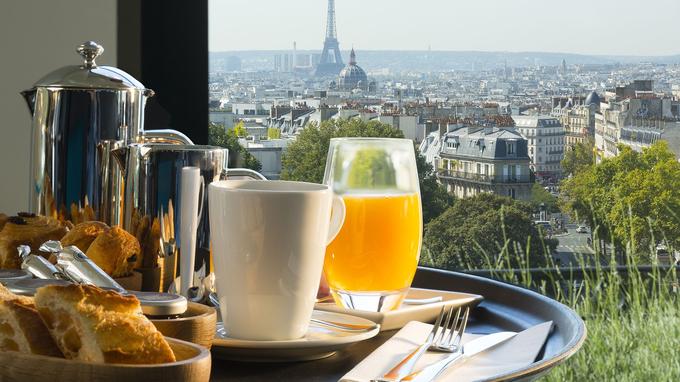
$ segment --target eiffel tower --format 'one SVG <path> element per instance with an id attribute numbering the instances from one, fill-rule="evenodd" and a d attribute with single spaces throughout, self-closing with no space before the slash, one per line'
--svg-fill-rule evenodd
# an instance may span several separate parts
<path id="1" fill-rule="evenodd" d="M 323 50 L 315 74 L 318 76 L 337 76 L 344 66 L 344 64 L 340 53 L 338 40 L 337 40 L 335 16 L 334 0 L 328 0 L 328 7 L 326 31 L 326 35 Z"/>

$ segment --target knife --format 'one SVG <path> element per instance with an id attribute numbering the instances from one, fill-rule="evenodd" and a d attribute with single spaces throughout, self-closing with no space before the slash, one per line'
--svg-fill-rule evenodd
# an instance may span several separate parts
<path id="1" fill-rule="evenodd" d="M 424 382 L 428 382 L 432 381 L 442 373 L 445 369 L 454 364 L 462 361 L 514 337 L 518 333 L 512 332 L 500 332 L 481 337 L 471 341 L 463 345 L 461 351 L 453 353 L 443 359 L 425 367 L 419 371 L 410 374 L 400 381 Z"/>

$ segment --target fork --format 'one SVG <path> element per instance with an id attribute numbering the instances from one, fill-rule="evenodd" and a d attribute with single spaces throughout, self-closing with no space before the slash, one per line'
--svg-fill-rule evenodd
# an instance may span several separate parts
<path id="1" fill-rule="evenodd" d="M 396 382 L 410 374 L 419 358 L 428 350 L 451 353 L 456 352 L 459 348 L 469 315 L 469 308 L 466 307 L 461 320 L 461 314 L 462 308 L 457 308 L 459 309 L 442 307 L 441 311 L 434 324 L 432 330 L 424 343 L 419 346 L 412 352 L 401 360 L 397 365 L 381 377 L 372 380 L 371 382 Z M 452 321 L 454 309 L 456 310 L 455 317 Z"/>

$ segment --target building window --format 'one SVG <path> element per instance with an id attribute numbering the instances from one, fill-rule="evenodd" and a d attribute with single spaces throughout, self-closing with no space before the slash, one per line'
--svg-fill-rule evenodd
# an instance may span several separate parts
<path id="1" fill-rule="evenodd" d="M 508 191 L 508 196 L 512 198 L 513 199 L 515 199 L 515 190 L 514 188 L 510 188 L 506 191 Z"/>
<path id="2" fill-rule="evenodd" d="M 515 142 L 506 142 L 506 146 L 507 154 L 510 155 L 514 155 L 515 153 Z"/>

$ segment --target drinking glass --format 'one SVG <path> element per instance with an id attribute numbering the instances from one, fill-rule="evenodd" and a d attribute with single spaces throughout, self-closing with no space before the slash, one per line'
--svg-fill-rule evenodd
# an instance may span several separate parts
<path id="1" fill-rule="evenodd" d="M 333 138 L 330 143 L 324 181 L 337 194 L 343 198 L 346 208 L 345 222 L 338 235 L 327 247 L 324 264 L 324 274 L 335 302 L 344 308 L 374 311 L 388 311 L 398 308 L 406 295 L 417 269 L 422 239 L 422 215 L 418 177 L 413 142 L 405 139 L 371 138 Z"/>

